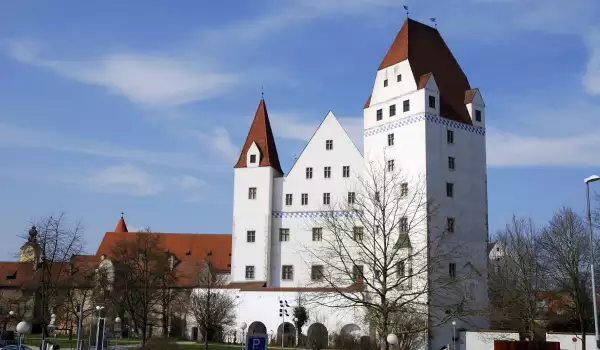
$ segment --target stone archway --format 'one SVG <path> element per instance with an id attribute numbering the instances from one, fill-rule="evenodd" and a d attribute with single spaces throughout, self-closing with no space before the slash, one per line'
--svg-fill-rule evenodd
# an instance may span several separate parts
<path id="1" fill-rule="evenodd" d="M 258 321 L 253 321 L 248 328 L 248 332 L 247 333 L 248 335 L 259 334 L 267 334 L 267 329 L 265 325 L 262 322 Z"/>
<path id="2" fill-rule="evenodd" d="M 280 324 L 277 329 L 277 342 L 278 346 L 282 344 L 283 347 L 294 347 L 296 344 L 296 328 L 293 324 L 289 322 L 285 322 Z"/>
<path id="3" fill-rule="evenodd" d="M 329 339 L 328 331 L 326 327 L 321 323 L 314 323 L 309 326 L 307 333 L 307 338 L 308 344 L 307 344 L 310 349 L 325 349 L 328 347 Z"/>
<path id="4" fill-rule="evenodd" d="M 347 325 L 343 326 L 340 333 L 343 335 L 351 335 L 355 332 L 360 331 L 361 329 L 358 325 L 354 324 L 345 324 Z"/>

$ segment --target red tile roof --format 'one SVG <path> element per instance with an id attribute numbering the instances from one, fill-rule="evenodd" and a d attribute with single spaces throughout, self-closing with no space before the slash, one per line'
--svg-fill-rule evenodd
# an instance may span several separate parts
<path id="1" fill-rule="evenodd" d="M 478 88 L 474 88 L 465 92 L 465 99 L 464 103 L 465 105 L 471 103 L 472 103 L 473 99 L 479 90 Z"/>
<path id="2" fill-rule="evenodd" d="M 34 280 L 35 272 L 33 268 L 33 263 L 29 262 L 0 262 L 0 287 L 9 288 L 14 288 L 22 286 L 26 282 Z"/>
<path id="3" fill-rule="evenodd" d="M 259 162 L 259 166 L 270 166 L 277 170 L 281 174 L 283 174 L 278 156 L 274 138 L 271 127 L 264 99 L 261 98 L 247 137 L 238 160 L 234 168 L 242 168 L 247 166 L 247 153 L 253 142 L 256 143 L 261 153 L 261 158 Z"/>
<path id="4" fill-rule="evenodd" d="M 124 219 L 122 215 L 114 231 L 115 232 L 119 232 L 121 233 L 128 232 L 128 230 Z"/>

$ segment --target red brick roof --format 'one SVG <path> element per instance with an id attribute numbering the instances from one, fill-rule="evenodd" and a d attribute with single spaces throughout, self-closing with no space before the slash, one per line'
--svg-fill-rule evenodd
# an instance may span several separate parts
<path id="1" fill-rule="evenodd" d="M 271 127 L 264 99 L 261 98 L 247 137 L 238 160 L 234 168 L 242 168 L 247 166 L 247 153 L 253 142 L 256 143 L 261 153 L 261 158 L 259 162 L 259 166 L 270 166 L 277 170 L 281 174 L 283 174 L 279 160 L 274 138 Z"/>

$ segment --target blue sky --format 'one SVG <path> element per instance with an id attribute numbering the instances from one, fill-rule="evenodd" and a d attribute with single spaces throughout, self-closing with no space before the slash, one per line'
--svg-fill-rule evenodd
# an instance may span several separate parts
<path id="1" fill-rule="evenodd" d="M 259 0 L 219 2 L 197 1 L 162 2 L 136 1 L 119 2 L 41 1 L 4 2 L 0 7 L 0 228 L 0 259 L 11 259 L 22 242 L 16 239 L 34 218 L 62 210 L 85 224 L 88 251 L 94 252 L 105 231 L 113 230 L 122 211 L 132 229 L 150 226 L 154 231 L 179 232 L 230 233 L 233 167 L 263 88 L 284 170 L 288 169 L 328 110 L 332 110 L 355 139 L 360 138 L 362 107 L 370 92 L 377 67 L 404 20 L 403 4 L 409 5 L 412 18 L 425 22 L 436 16 L 440 30 L 474 87 L 479 87 L 487 104 L 490 232 L 498 230 L 514 213 L 544 223 L 558 206 L 569 205 L 583 211 L 585 203 L 583 178 L 599 171 L 600 159 L 593 147 L 600 139 L 600 21 L 600 3 L 596 0 L 559 1 L 555 0 L 466 0 L 462 1 L 334 0 Z"/>

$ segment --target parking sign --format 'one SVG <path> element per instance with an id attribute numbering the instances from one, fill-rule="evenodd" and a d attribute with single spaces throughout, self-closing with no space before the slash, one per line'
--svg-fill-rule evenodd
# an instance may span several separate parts
<path id="1" fill-rule="evenodd" d="M 265 334 L 252 334 L 254 335 L 249 335 L 246 340 L 246 350 L 266 350 L 267 348 L 267 335 Z"/>

